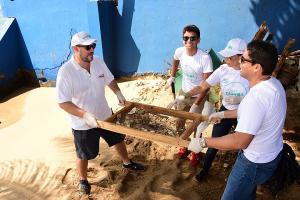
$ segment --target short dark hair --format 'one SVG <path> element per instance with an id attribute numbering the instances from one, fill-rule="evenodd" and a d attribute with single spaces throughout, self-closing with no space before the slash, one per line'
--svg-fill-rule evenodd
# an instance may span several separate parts
<path id="1" fill-rule="evenodd" d="M 184 27 L 183 30 L 183 36 L 185 32 L 192 32 L 196 33 L 197 37 L 200 38 L 200 32 L 199 28 L 195 25 L 188 25 Z"/>
<path id="2" fill-rule="evenodd" d="M 247 45 L 247 51 L 248 49 L 250 59 L 253 60 L 254 63 L 257 63 L 261 65 L 262 67 L 262 75 L 271 75 L 276 66 L 276 64 L 278 60 L 278 54 L 277 49 L 272 43 L 264 41 L 260 41 L 254 40 Z"/>

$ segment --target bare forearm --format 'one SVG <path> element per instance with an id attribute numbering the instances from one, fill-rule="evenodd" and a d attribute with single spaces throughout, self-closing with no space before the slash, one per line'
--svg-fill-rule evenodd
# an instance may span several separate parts
<path id="1" fill-rule="evenodd" d="M 225 111 L 224 112 L 224 118 L 237 118 L 237 110 L 227 110 Z"/>
<path id="2" fill-rule="evenodd" d="M 120 91 L 120 89 L 118 85 L 116 80 L 114 80 L 112 81 L 111 82 L 108 86 L 115 94 L 117 91 Z"/>
<path id="3" fill-rule="evenodd" d="M 188 92 L 188 96 L 193 96 L 199 94 L 204 93 L 203 95 L 205 96 L 210 87 L 210 85 L 205 81 L 203 81 L 200 85 L 195 87 Z"/>
<path id="4" fill-rule="evenodd" d="M 207 73 L 203 73 L 202 78 L 203 76 L 203 80 L 205 80 L 213 73 L 211 72 Z"/>
<path id="5" fill-rule="evenodd" d="M 75 116 L 81 117 L 82 118 L 85 112 L 85 111 L 77 106 L 71 102 L 66 102 L 62 103 L 59 103 L 59 107 L 66 111 L 66 112 Z"/>
<path id="6" fill-rule="evenodd" d="M 200 105 L 200 104 L 204 99 L 206 97 L 207 93 L 208 90 L 207 90 L 204 92 L 200 93 L 200 94 L 195 101 L 194 104 L 199 105 Z"/>
<path id="7" fill-rule="evenodd" d="M 244 149 L 248 147 L 254 136 L 249 134 L 234 132 L 236 133 L 226 135 L 222 137 L 212 138 L 205 138 L 206 142 L 208 147 L 215 148 L 221 150 L 235 150 Z"/>
<path id="8" fill-rule="evenodd" d="M 171 72 L 171 76 L 174 77 L 176 76 L 176 73 L 178 69 L 179 61 L 180 60 L 175 60 L 174 58 Z"/>

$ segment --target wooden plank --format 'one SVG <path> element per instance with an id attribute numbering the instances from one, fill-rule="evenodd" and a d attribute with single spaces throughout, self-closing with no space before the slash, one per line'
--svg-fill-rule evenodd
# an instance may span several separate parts
<path id="1" fill-rule="evenodd" d="M 185 140 L 188 138 L 197 127 L 201 122 L 202 120 L 200 116 L 198 119 L 194 120 L 192 124 L 190 124 L 188 128 L 182 133 L 181 138 Z"/>
<path id="2" fill-rule="evenodd" d="M 291 56 L 300 55 L 300 50 L 297 50 L 292 52 L 288 55 Z"/>
<path id="3" fill-rule="evenodd" d="M 131 102 L 128 102 L 127 105 L 120 110 L 115 113 L 104 121 L 111 122 L 115 122 L 117 118 L 118 115 L 120 114 L 124 114 L 128 112 L 136 106 Z"/>
<path id="4" fill-rule="evenodd" d="M 259 28 L 259 29 L 252 40 L 259 40 L 259 41 L 263 40 L 265 36 L 268 31 L 266 23 L 266 21 L 263 21 Z"/>
<path id="5" fill-rule="evenodd" d="M 157 113 L 166 115 L 171 116 L 178 117 L 180 118 L 193 120 L 198 119 L 199 119 L 200 117 L 201 121 L 207 120 L 207 116 L 202 116 L 201 114 L 186 112 L 187 111 L 182 111 L 165 108 L 156 106 L 143 104 L 134 102 L 132 102 L 137 108 L 142 109 L 150 113 Z"/>
<path id="6" fill-rule="evenodd" d="M 119 133 L 124 134 L 138 138 L 151 141 L 164 143 L 170 145 L 181 147 L 188 147 L 189 141 L 184 140 L 178 137 L 174 137 L 165 135 L 156 134 L 138 130 L 131 128 L 119 125 L 109 122 L 98 120 L 97 121 L 99 127 L 104 129 Z"/>
<path id="7" fill-rule="evenodd" d="M 275 77 L 277 77 L 278 74 L 283 66 L 284 66 L 286 57 L 289 55 L 289 51 L 291 47 L 295 44 L 295 39 L 289 38 L 289 39 L 284 48 L 280 57 L 272 74 Z"/>

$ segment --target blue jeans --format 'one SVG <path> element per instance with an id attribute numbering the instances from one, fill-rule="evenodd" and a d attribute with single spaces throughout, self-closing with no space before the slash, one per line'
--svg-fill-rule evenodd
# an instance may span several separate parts
<path id="1" fill-rule="evenodd" d="M 220 137 L 226 135 L 230 132 L 231 128 L 236 126 L 237 122 L 237 120 L 236 118 L 232 118 L 230 119 L 222 119 L 220 123 L 216 124 L 214 124 L 212 132 L 212 137 Z M 208 148 L 206 153 L 203 165 L 203 170 L 207 172 L 208 172 L 211 167 L 218 150 L 214 148 Z M 226 111 L 227 109 L 222 105 L 219 111 Z"/>
<path id="2" fill-rule="evenodd" d="M 244 155 L 242 151 L 239 151 L 237 159 L 229 176 L 228 182 L 227 182 L 225 190 L 221 199 L 224 200 L 233 200 L 237 199 L 242 200 L 251 200 L 256 198 L 256 191 L 257 185 L 260 185 L 264 183 L 271 177 L 277 166 L 279 162 L 281 157 L 281 153 L 279 153 L 277 157 L 272 161 L 267 163 L 255 163 L 248 160 Z"/>

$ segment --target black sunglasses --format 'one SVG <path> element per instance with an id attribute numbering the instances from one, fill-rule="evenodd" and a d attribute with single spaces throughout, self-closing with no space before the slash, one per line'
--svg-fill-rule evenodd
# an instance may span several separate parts
<path id="1" fill-rule="evenodd" d="M 245 57 L 241 56 L 240 61 L 240 63 L 248 62 L 252 64 L 255 64 L 256 62 L 252 60 L 244 58 Z"/>
<path id="2" fill-rule="evenodd" d="M 197 40 L 198 37 L 197 36 L 193 36 L 187 37 L 189 36 L 184 36 L 183 39 L 186 43 L 190 38 L 190 41 L 194 41 Z"/>
<path id="3" fill-rule="evenodd" d="M 95 49 L 96 47 L 96 43 L 94 43 L 90 45 L 77 45 L 78 47 L 82 47 L 86 49 L 88 52 L 91 48 Z"/>

